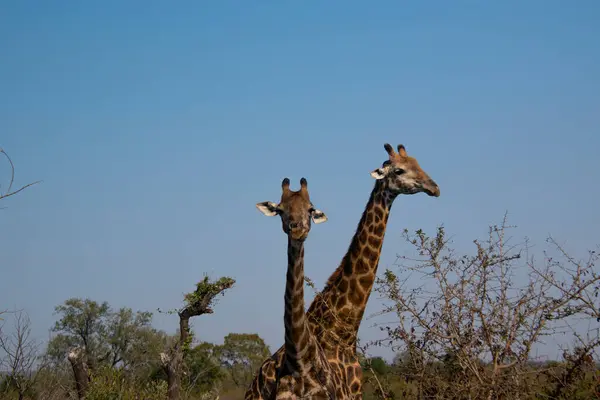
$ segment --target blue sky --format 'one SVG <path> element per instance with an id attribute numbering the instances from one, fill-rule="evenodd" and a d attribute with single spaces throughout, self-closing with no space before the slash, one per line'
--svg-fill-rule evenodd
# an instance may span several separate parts
<path id="1" fill-rule="evenodd" d="M 0 3 L 0 143 L 16 163 L 18 184 L 40 179 L 44 183 L 3 202 L 0 218 L 0 305 L 28 310 L 37 336 L 44 339 L 54 320 L 53 307 L 71 296 L 83 297 L 144 310 L 176 307 L 204 274 L 234 276 L 238 285 L 216 306 L 216 313 L 193 322 L 199 338 L 219 343 L 228 332 L 258 332 L 274 350 L 283 342 L 283 301 L 287 243 L 278 221 L 261 216 L 254 203 L 279 199 L 281 178 L 288 176 L 297 188 L 300 177 L 306 176 L 314 203 L 330 217 L 328 223 L 313 227 L 306 249 L 306 273 L 321 287 L 346 250 L 374 182 L 368 173 L 386 159 L 383 143 L 403 143 L 441 187 L 441 197 L 404 196 L 395 201 L 379 268 L 390 266 L 407 247 L 400 239 L 404 228 L 430 231 L 443 222 L 460 249 L 471 249 L 471 240 L 484 235 L 488 224 L 499 222 L 506 210 L 519 235 L 529 237 L 541 247 L 550 232 L 578 255 L 600 242 L 598 232 L 600 92 L 599 2 L 529 1 L 490 2 L 458 1 L 401 2 L 315 1 L 293 2 L 167 2 L 149 1 L 57 2 L 25 1 Z M 177 327 L 175 317 L 158 315 L 154 325 L 172 332 Z M 360 333 L 365 340 L 379 336 L 366 320 Z M 373 295 L 367 311 L 376 312 L 381 302 Z M 5 183 L 8 171 L 3 165 L 0 175 Z"/>

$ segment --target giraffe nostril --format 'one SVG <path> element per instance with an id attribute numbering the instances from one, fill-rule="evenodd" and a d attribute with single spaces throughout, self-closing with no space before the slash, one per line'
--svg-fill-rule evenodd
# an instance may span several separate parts
<path id="1" fill-rule="evenodd" d="M 295 229 L 298 228 L 299 224 L 296 222 L 290 222 L 289 224 L 289 228 L 291 229 Z"/>

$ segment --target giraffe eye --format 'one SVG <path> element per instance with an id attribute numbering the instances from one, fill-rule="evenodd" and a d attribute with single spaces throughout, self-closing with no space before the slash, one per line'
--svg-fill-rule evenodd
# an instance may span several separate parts
<path id="1" fill-rule="evenodd" d="M 397 175 L 401 175 L 405 173 L 406 171 L 404 169 L 400 168 L 396 168 L 394 171 L 395 174 Z"/>

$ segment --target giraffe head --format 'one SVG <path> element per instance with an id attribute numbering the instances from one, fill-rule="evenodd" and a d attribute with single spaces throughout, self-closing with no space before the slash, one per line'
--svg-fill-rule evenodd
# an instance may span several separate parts
<path id="1" fill-rule="evenodd" d="M 267 201 L 256 204 L 256 206 L 265 216 L 274 216 L 279 215 L 281 218 L 283 231 L 294 240 L 305 240 L 311 228 L 311 221 L 317 224 L 327 221 L 326 215 L 321 211 L 316 209 L 311 202 L 307 187 L 307 182 L 305 178 L 300 179 L 301 189 L 297 191 L 290 190 L 290 180 L 286 177 L 282 182 L 282 194 L 279 204 Z"/>
<path id="2" fill-rule="evenodd" d="M 381 167 L 371 172 L 371 176 L 380 181 L 383 185 L 382 187 L 390 191 L 395 195 L 402 194 L 415 194 L 420 192 L 424 192 L 430 196 L 438 197 L 440 194 L 440 189 L 436 183 L 419 165 L 416 159 L 407 155 L 405 147 L 401 144 L 397 146 L 397 153 L 391 145 L 386 143 L 384 147 L 389 156 L 389 160 L 386 160 Z"/>

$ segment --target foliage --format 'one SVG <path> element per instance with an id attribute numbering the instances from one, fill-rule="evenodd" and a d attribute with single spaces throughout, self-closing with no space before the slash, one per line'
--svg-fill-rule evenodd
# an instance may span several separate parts
<path id="1" fill-rule="evenodd" d="M 388 373 L 389 367 L 386 361 L 381 357 L 373 357 L 369 359 L 369 361 L 370 368 L 372 368 L 375 373 L 379 375 L 385 375 Z"/>
<path id="2" fill-rule="evenodd" d="M 207 275 L 201 281 L 196 284 L 196 289 L 192 292 L 185 294 L 184 299 L 186 303 L 186 306 L 193 306 L 198 303 L 203 303 L 206 299 L 210 299 L 205 306 L 210 309 L 214 304 L 214 299 L 217 294 L 225 295 L 225 289 L 231 288 L 235 282 L 235 280 L 229 277 L 222 277 L 212 283 Z"/>
<path id="3" fill-rule="evenodd" d="M 125 361 L 122 365 L 126 368 L 134 375 L 136 379 L 147 379 L 154 374 L 157 369 L 160 369 L 160 354 L 168 344 L 170 338 L 165 332 L 149 327 L 142 327 L 135 331 L 134 339 L 127 352 L 124 359 Z"/>
<path id="4" fill-rule="evenodd" d="M 62 304 L 55 307 L 55 314 L 61 315 L 51 331 L 59 333 L 51 341 L 48 346 L 48 354 L 56 363 L 63 360 L 71 347 L 77 346 L 85 348 L 88 358 L 94 362 L 108 353 L 108 345 L 107 341 L 108 331 L 108 322 L 110 315 L 110 308 L 107 302 L 99 303 L 89 299 L 69 298 Z"/>
<path id="5" fill-rule="evenodd" d="M 203 342 L 196 346 L 188 353 L 187 360 L 187 365 L 186 384 L 194 394 L 199 394 L 209 392 L 219 385 L 223 381 L 226 376 L 225 372 L 221 367 L 219 357 L 219 353 L 220 347 L 211 343 Z"/>
<path id="6" fill-rule="evenodd" d="M 140 341 L 144 331 L 151 329 L 149 326 L 152 318 L 152 313 L 148 312 L 139 312 L 135 314 L 130 308 L 122 308 L 111 315 L 107 323 L 108 342 L 110 347 L 111 359 L 110 361 L 113 366 L 123 363 L 126 367 L 138 351 L 143 351 L 144 343 Z"/>
<path id="7" fill-rule="evenodd" d="M 135 400 L 139 399 L 150 400 L 161 400 L 166 397 L 167 387 L 166 382 L 162 381 L 133 381 L 128 378 L 126 370 L 122 368 L 112 368 L 107 366 L 103 366 L 93 374 L 89 389 L 86 395 L 86 400 Z"/>
<path id="8" fill-rule="evenodd" d="M 455 392 L 454 381 L 456 377 L 453 367 L 440 362 L 430 362 L 425 365 L 426 371 L 424 375 L 433 382 L 425 382 L 418 379 L 412 379 L 410 366 L 391 364 L 387 373 L 382 375 L 366 370 L 363 378 L 365 390 L 364 400 L 385 399 L 465 399 L 470 397 L 467 392 Z M 549 399 L 574 399 L 579 400 L 600 398 L 600 386 L 598 382 L 600 371 L 597 365 L 588 364 L 577 379 L 568 389 L 554 396 L 552 392 L 557 388 L 556 379 L 563 379 L 573 365 L 567 361 L 559 362 L 542 362 L 528 365 L 524 371 L 523 376 L 529 386 L 528 391 L 518 392 L 513 392 L 505 396 L 490 394 L 484 397 L 471 397 L 472 399 L 477 398 L 534 400 Z M 422 391 L 424 387 L 429 389 L 425 395 Z"/>
<path id="9" fill-rule="evenodd" d="M 231 333 L 224 337 L 224 343 L 219 350 L 219 356 L 222 364 L 227 371 L 232 381 L 236 386 L 246 388 L 250 383 L 254 374 L 263 362 L 271 353 L 268 347 L 260 336 L 256 334 Z"/>
<path id="10" fill-rule="evenodd" d="M 63 362 L 68 351 L 74 347 L 81 347 L 85 349 L 86 355 L 93 368 L 105 364 L 112 367 L 119 366 L 127 367 L 133 364 L 147 362 L 139 359 L 139 354 L 146 354 L 152 350 L 157 350 L 165 341 L 165 335 L 157 331 L 151 327 L 152 314 L 148 312 L 134 312 L 129 308 L 122 308 L 114 312 L 107 302 L 99 303 L 89 299 L 70 298 L 55 308 L 55 313 L 61 315 L 52 330 L 58 334 L 51 339 L 48 345 L 47 356 L 54 364 Z"/>
<path id="11" fill-rule="evenodd" d="M 379 325 L 385 337 L 368 345 L 390 347 L 394 356 L 392 361 L 367 355 L 367 345 L 358 356 L 364 371 L 364 399 L 521 399 L 600 399 L 600 370 L 597 363 L 600 340 L 596 334 L 600 313 L 597 297 L 600 287 L 600 277 L 596 272 L 597 253 L 591 251 L 584 261 L 574 259 L 550 237 L 550 248 L 539 262 L 529 255 L 529 242 L 511 243 L 505 233 L 510 227 L 503 221 L 502 225 L 491 227 L 484 241 L 475 241 L 473 252 L 462 255 L 453 250 L 443 226 L 431 238 L 422 231 L 404 235 L 415 253 L 414 257 L 399 257 L 395 267 L 384 271 L 375 288 L 385 299 L 386 324 Z M 115 310 L 105 302 L 72 298 L 56 307 L 57 319 L 44 359 L 38 359 L 37 342 L 29 338 L 29 321 L 25 317 L 9 328 L 10 313 L 0 313 L 8 321 L 0 322 L 0 362 L 0 399 L 76 399 L 73 371 L 65 360 L 67 352 L 75 347 L 84 348 L 93 365 L 86 399 L 165 399 L 168 395 L 168 371 L 160 354 L 180 355 L 178 369 L 181 384 L 180 399 L 239 399 L 260 365 L 272 353 L 259 334 L 229 333 L 221 345 L 205 342 L 193 345 L 188 318 L 211 312 L 216 297 L 235 283 L 227 277 L 211 283 L 206 276 L 185 299 L 185 305 L 179 310 L 180 330 L 171 336 L 152 327 L 152 314 L 124 308 Z M 546 338 L 557 333 L 572 338 L 572 345 L 564 351 L 561 359 L 548 361 L 533 358 L 533 349 Z"/>

